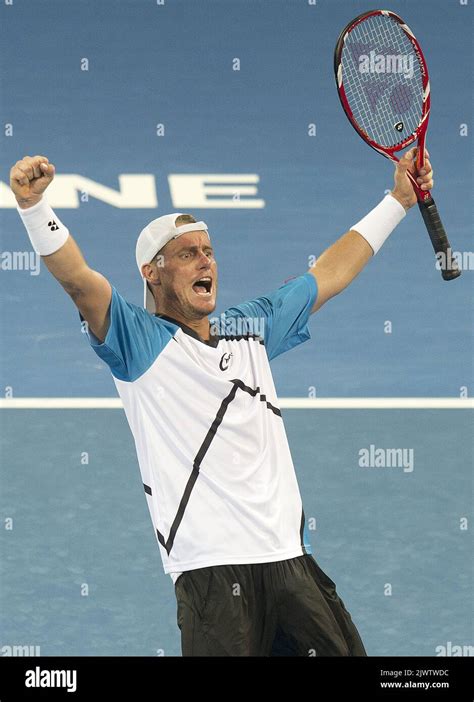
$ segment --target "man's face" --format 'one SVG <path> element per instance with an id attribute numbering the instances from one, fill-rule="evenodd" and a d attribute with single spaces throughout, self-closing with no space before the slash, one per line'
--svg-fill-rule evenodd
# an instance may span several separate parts
<path id="1" fill-rule="evenodd" d="M 213 312 L 216 306 L 217 288 L 217 266 L 210 241 L 206 233 L 200 230 L 192 232 L 188 232 L 167 243 L 158 256 L 157 263 L 153 263 L 159 281 L 158 292 L 160 309 L 165 310 L 171 317 L 173 311 L 189 319 L 196 320 L 201 319 Z"/>

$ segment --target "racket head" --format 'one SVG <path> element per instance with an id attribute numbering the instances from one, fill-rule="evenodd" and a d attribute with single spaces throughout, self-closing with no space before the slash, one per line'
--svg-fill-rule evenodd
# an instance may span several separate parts
<path id="1" fill-rule="evenodd" d="M 342 106 L 351 124 L 363 140 L 380 153 L 392 160 L 397 160 L 394 156 L 395 152 L 402 150 L 418 139 L 423 151 L 430 110 L 430 85 L 427 64 L 420 46 L 412 31 L 399 15 L 387 10 L 373 10 L 357 16 L 342 30 L 335 47 L 334 66 L 337 89 Z"/>

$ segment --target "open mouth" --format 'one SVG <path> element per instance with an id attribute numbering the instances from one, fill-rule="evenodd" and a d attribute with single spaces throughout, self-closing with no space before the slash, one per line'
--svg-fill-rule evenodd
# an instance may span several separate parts
<path id="1" fill-rule="evenodd" d="M 207 297 L 211 296 L 212 286 L 212 280 L 210 276 L 206 276 L 199 279 L 193 284 L 192 288 L 195 293 L 201 296 Z"/>

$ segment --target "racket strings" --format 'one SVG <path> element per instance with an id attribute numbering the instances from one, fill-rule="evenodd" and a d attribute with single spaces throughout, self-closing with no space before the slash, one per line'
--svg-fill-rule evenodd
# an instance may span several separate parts
<path id="1" fill-rule="evenodd" d="M 423 102 L 423 83 L 420 63 L 411 43 L 397 21 L 387 16 L 376 15 L 361 22 L 352 29 L 346 37 L 342 54 L 343 83 L 346 97 L 355 120 L 361 129 L 366 132 L 370 139 L 385 147 L 395 146 L 403 142 L 415 132 L 421 121 Z"/>

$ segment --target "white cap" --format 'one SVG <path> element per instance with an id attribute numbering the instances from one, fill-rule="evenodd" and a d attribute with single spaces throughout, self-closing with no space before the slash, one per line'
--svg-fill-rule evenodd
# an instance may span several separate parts
<path id="1" fill-rule="evenodd" d="M 156 308 L 154 298 L 141 271 L 143 265 L 150 262 L 165 245 L 169 241 L 189 231 L 204 230 L 209 237 L 207 224 L 201 221 L 175 227 L 176 220 L 182 213 L 174 213 L 162 216 L 150 222 L 141 232 L 138 238 L 136 246 L 136 259 L 137 265 L 144 282 L 144 306 L 149 312 L 154 313 Z"/>

